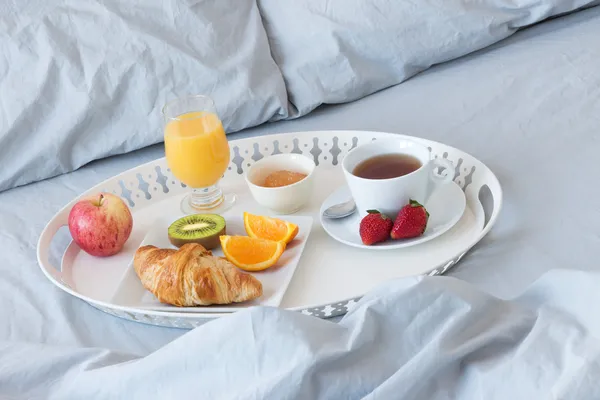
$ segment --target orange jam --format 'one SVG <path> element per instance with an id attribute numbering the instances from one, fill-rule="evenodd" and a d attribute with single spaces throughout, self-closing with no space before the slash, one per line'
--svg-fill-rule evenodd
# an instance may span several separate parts
<path id="1" fill-rule="evenodd" d="M 299 182 L 307 176 L 306 174 L 300 173 L 284 170 L 280 170 L 272 173 L 268 175 L 265 179 L 263 186 L 266 187 L 280 187 L 290 185 Z"/>

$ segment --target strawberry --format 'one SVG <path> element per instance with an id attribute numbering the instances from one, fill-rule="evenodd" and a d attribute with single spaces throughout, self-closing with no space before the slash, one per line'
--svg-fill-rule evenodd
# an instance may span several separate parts
<path id="1" fill-rule="evenodd" d="M 387 216 L 376 210 L 367 210 L 368 214 L 361 221 L 359 231 L 362 242 L 366 245 L 370 245 L 387 240 L 393 225 L 393 221 Z"/>
<path id="2" fill-rule="evenodd" d="M 429 214 L 424 206 L 423 206 L 416 201 L 411 199 L 408 205 L 405 205 L 399 212 L 396 218 L 390 235 L 392 239 L 403 239 L 417 237 L 423 234 L 426 228 L 429 216 Z"/>

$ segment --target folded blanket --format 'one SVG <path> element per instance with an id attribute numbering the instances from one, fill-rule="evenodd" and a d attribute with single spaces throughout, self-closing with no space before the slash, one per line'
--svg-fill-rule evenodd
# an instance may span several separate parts
<path id="1" fill-rule="evenodd" d="M 142 357 L 99 349 L 69 349 L 26 344 L 0 344 L 0 394 L 14 397 L 54 399 L 148 399 L 161 398 L 252 399 L 548 399 L 600 399 L 600 388 L 595 379 L 600 373 L 600 320 L 594 306 L 600 303 L 600 274 L 557 270 L 546 274 L 520 296 L 510 301 L 500 300 L 479 291 L 465 282 L 449 277 L 427 277 L 398 280 L 381 285 L 362 299 L 354 309 L 337 324 L 289 311 L 259 307 L 208 323 L 188 333 L 152 354 Z"/>

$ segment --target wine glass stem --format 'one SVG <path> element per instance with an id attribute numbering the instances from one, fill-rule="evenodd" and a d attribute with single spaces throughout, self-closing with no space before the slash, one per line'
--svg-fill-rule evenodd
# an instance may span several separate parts
<path id="1" fill-rule="evenodd" d="M 221 204 L 224 199 L 222 191 L 217 185 L 213 185 L 205 188 L 192 189 L 190 197 L 190 203 L 191 207 L 200 210 L 208 210 L 217 206 Z"/>

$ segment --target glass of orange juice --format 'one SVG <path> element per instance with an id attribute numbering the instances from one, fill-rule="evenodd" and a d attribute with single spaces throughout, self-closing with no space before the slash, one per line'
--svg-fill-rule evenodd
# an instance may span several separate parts
<path id="1" fill-rule="evenodd" d="M 173 175 L 186 185 L 191 188 L 191 193 L 184 198 L 181 204 L 182 211 L 187 214 L 192 214 L 204 212 L 216 213 L 224 211 L 232 206 L 235 201 L 235 194 L 224 195 L 218 183 L 228 167 L 230 160 L 230 149 L 222 123 L 217 114 L 214 103 L 210 97 L 201 95 L 179 98 L 164 105 L 163 114 L 165 121 L 164 134 L 165 150 L 167 163 Z"/>

